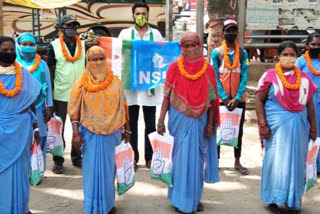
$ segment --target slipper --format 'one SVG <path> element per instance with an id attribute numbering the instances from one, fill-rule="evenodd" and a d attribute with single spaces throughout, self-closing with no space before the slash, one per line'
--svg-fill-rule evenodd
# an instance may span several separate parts
<path id="1" fill-rule="evenodd" d="M 245 167 L 244 168 L 241 164 L 240 167 L 234 167 L 234 169 L 240 173 L 242 175 L 248 175 L 249 174 L 249 170 Z"/>
<path id="2" fill-rule="evenodd" d="M 280 214 L 280 211 L 277 205 L 275 204 L 270 204 L 266 207 L 267 209 L 270 213 L 271 214 Z"/>
<path id="3" fill-rule="evenodd" d="M 197 212 L 201 212 L 204 211 L 204 207 L 202 203 L 200 201 L 197 207 Z"/>
<path id="4" fill-rule="evenodd" d="M 52 172 L 56 174 L 63 174 L 64 172 L 63 166 L 54 165 L 52 169 Z"/>

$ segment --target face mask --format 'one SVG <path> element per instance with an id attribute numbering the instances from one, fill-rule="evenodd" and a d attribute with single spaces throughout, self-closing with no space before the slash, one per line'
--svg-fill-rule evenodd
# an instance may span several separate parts
<path id="1" fill-rule="evenodd" d="M 16 53 L 0 52 L 0 61 L 5 63 L 9 65 L 13 64 L 16 59 Z"/>
<path id="2" fill-rule="evenodd" d="M 99 60 L 97 61 L 88 61 L 87 65 L 89 70 L 93 77 L 101 82 L 104 81 L 107 74 L 106 70 L 107 66 L 106 60 Z"/>
<path id="3" fill-rule="evenodd" d="M 76 36 L 77 32 L 77 29 L 73 28 L 68 28 L 64 29 L 64 32 L 65 36 L 69 37 L 73 37 Z"/>
<path id="4" fill-rule="evenodd" d="M 309 51 L 310 55 L 313 56 L 318 57 L 320 53 L 320 48 L 310 48 Z"/>
<path id="5" fill-rule="evenodd" d="M 135 23 L 140 27 L 142 27 L 146 25 L 148 21 L 147 17 L 146 17 L 142 15 L 138 15 L 137 17 L 136 15 Z"/>
<path id="6" fill-rule="evenodd" d="M 295 64 L 296 58 L 294 57 L 286 56 L 282 56 L 279 58 L 279 62 L 282 67 L 285 68 L 290 69 L 288 68 L 293 68 Z"/>
<path id="7" fill-rule="evenodd" d="M 36 53 L 36 51 L 37 51 L 35 46 L 18 46 L 19 52 L 22 58 L 23 59 L 27 61 L 32 61 Z"/>
<path id="8" fill-rule="evenodd" d="M 237 38 L 237 34 L 225 34 L 224 36 L 225 40 L 229 43 L 234 43 L 234 42 L 236 39 Z"/>

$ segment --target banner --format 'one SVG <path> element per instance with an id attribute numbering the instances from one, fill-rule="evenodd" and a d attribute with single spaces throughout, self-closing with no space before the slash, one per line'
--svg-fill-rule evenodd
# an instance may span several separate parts
<path id="1" fill-rule="evenodd" d="M 159 42 L 140 40 L 124 40 L 116 38 L 106 37 L 101 37 L 99 41 L 99 45 L 106 50 L 108 63 L 112 68 L 115 75 L 119 76 L 125 89 L 130 90 L 148 90 L 154 88 L 164 82 L 166 77 L 166 73 L 170 64 L 178 59 L 178 58 L 181 53 L 178 42 Z"/>
<path id="2" fill-rule="evenodd" d="M 4 2 L 16 5 L 18 5 L 33 8 L 39 8 L 37 9 L 43 8 L 41 9 L 48 8 L 61 8 L 80 2 L 80 0 L 5 0 Z"/>
<path id="3" fill-rule="evenodd" d="M 319 137 L 313 142 L 314 141 L 310 140 L 308 146 L 308 150 L 306 164 L 306 177 L 305 192 L 306 192 L 312 188 L 317 182 L 317 160 L 320 143 L 320 139 Z"/>

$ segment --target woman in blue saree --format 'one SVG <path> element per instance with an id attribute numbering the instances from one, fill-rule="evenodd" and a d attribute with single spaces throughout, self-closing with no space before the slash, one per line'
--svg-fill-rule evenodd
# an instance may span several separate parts
<path id="1" fill-rule="evenodd" d="M 312 98 L 314 92 L 316 88 L 306 73 L 300 71 L 298 67 L 294 66 L 297 56 L 297 48 L 294 42 L 290 41 L 286 41 L 281 44 L 278 51 L 279 59 L 275 69 L 271 69 L 265 72 L 259 81 L 258 88 L 256 94 L 256 109 L 259 125 L 259 129 L 262 137 L 265 150 L 262 172 L 260 195 L 260 200 L 268 205 L 268 210 L 272 213 L 276 214 L 280 213 L 279 206 L 287 206 L 291 212 L 296 213 L 300 210 L 302 197 L 304 192 L 305 180 L 305 165 L 309 139 L 316 140 L 316 126 L 314 106 Z"/>
<path id="2" fill-rule="evenodd" d="M 181 36 L 180 43 L 182 54 L 177 61 L 171 64 L 168 70 L 165 85 L 164 97 L 159 118 L 157 132 L 162 135 L 165 131 L 165 127 L 164 123 L 166 112 L 169 111 L 169 117 L 168 128 L 170 133 L 174 138 L 174 145 L 172 157 L 172 181 L 173 187 L 169 188 L 168 197 L 175 208 L 184 213 L 190 213 L 204 210 L 203 206 L 200 202 L 203 189 L 203 181 L 213 183 L 219 181 L 218 172 L 218 164 L 216 143 L 214 134 L 216 122 L 219 117 L 217 93 L 216 88 L 216 79 L 214 69 L 203 57 L 201 40 L 198 34 L 187 32 Z"/>
<path id="3" fill-rule="evenodd" d="M 52 90 L 51 87 L 50 75 L 49 70 L 47 64 L 37 53 L 36 39 L 33 34 L 27 32 L 20 34 L 16 41 L 16 46 L 17 62 L 22 66 L 28 70 L 36 80 L 38 80 L 41 85 L 41 91 L 35 103 L 35 112 L 37 119 L 37 123 L 33 124 L 36 131 L 36 136 L 40 137 L 35 139 L 39 141 L 43 154 L 44 162 L 44 171 L 46 168 L 46 162 L 47 140 L 47 122 L 51 119 L 53 112 Z"/>
<path id="4" fill-rule="evenodd" d="M 313 96 L 313 100 L 315 108 L 317 125 L 317 137 L 320 137 L 320 60 L 319 56 L 320 52 L 320 34 L 318 33 L 312 33 L 307 37 L 306 44 L 306 48 L 307 50 L 304 55 L 298 58 L 296 62 L 296 66 L 300 68 L 300 70 L 308 74 L 311 79 L 316 87 L 317 87 L 317 89 Z M 320 173 L 320 153 L 318 154 L 317 163 L 317 172 Z"/>
<path id="5" fill-rule="evenodd" d="M 8 37 L 0 36 L 0 191 L 0 213 L 21 214 L 31 213 L 28 208 L 29 194 L 30 149 L 32 140 L 32 126 L 34 119 L 30 106 L 34 103 L 38 96 L 40 91 L 40 85 L 37 80 L 32 77 L 29 71 L 19 65 L 15 60 L 16 58 L 14 40 Z"/>

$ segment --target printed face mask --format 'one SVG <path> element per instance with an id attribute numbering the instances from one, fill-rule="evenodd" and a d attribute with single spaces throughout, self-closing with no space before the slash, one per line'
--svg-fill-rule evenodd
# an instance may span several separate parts
<path id="1" fill-rule="evenodd" d="M 135 22 L 139 27 L 143 27 L 147 24 L 148 20 L 147 17 L 146 17 L 142 15 L 138 15 L 137 17 L 136 15 Z"/>
<path id="2" fill-rule="evenodd" d="M 13 64 L 16 59 L 16 53 L 0 52 L 0 61 L 1 61 L 9 65 Z"/>
<path id="3" fill-rule="evenodd" d="M 292 68 L 294 67 L 296 59 L 296 57 L 286 56 L 281 56 L 279 60 L 280 65 L 284 68 L 288 68 L 286 69 Z"/>
<path id="4" fill-rule="evenodd" d="M 234 43 L 234 42 L 236 39 L 237 38 L 237 34 L 225 34 L 224 36 L 225 40 L 229 43 Z"/>
<path id="5" fill-rule="evenodd" d="M 68 28 L 64 29 L 64 32 L 65 36 L 69 37 L 73 37 L 76 36 L 77 32 L 77 29 L 75 28 Z"/>
<path id="6" fill-rule="evenodd" d="M 106 68 L 107 70 L 107 65 L 106 60 L 99 60 L 97 61 L 89 61 L 87 65 L 90 72 L 94 78 L 100 81 L 104 81 L 105 78 L 107 74 Z"/>

